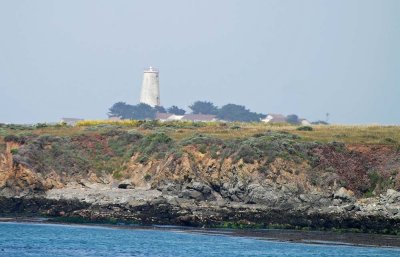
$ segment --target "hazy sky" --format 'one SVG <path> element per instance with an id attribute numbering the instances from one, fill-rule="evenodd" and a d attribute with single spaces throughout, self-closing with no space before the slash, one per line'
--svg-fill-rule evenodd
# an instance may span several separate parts
<path id="1" fill-rule="evenodd" d="M 265 113 L 297 114 L 310 120 L 325 119 L 325 114 L 329 111 L 332 123 L 371 123 L 400 124 L 400 0 L 339 0 L 331 1 L 237 0 L 201 0 L 101 1 L 97 0 L 31 1 L 0 0 L 0 122 L 16 122 L 21 123 L 59 121 L 61 117 L 79 117 L 91 119 L 106 118 L 107 109 L 118 100 L 136 105 L 139 99 L 143 68 L 151 65 L 160 69 L 161 102 L 163 106 L 177 105 L 185 107 L 197 100 L 209 100 L 220 106 L 227 103 L 242 104 L 254 111 Z"/>

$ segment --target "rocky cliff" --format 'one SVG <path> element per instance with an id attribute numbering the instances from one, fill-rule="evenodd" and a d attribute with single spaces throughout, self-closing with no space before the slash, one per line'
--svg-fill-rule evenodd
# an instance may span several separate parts
<path id="1" fill-rule="evenodd" d="M 267 227 L 351 229 L 388 233 L 398 233 L 400 229 L 400 153 L 395 147 L 388 145 L 321 143 L 310 141 L 289 133 L 265 131 L 248 136 L 228 139 L 208 134 L 193 134 L 176 140 L 163 131 L 110 128 L 67 136 L 28 134 L 21 135 L 13 134 L 4 137 L 5 148 L 0 153 L 0 212 L 4 215 L 44 215 L 69 219 L 83 219 L 95 221 L 109 220 L 147 224 L 167 224 L 201 226 L 244 227 Z"/>

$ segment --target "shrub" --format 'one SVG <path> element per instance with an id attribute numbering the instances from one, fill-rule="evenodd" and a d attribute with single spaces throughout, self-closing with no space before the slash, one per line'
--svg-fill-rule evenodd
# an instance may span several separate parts
<path id="1" fill-rule="evenodd" d="M 267 174 L 269 172 L 268 167 L 264 165 L 265 166 L 262 166 L 260 167 L 259 172 L 263 174 Z"/>
<path id="2" fill-rule="evenodd" d="M 65 122 L 61 122 L 59 123 L 54 125 L 54 127 L 59 128 L 65 127 L 69 127 L 69 125 Z"/>
<path id="3" fill-rule="evenodd" d="M 397 141 L 391 138 L 384 138 L 383 141 L 383 143 L 390 144 L 396 144 L 397 142 Z"/>
<path id="4" fill-rule="evenodd" d="M 300 126 L 302 127 L 298 127 L 297 130 L 300 131 L 313 131 L 313 128 L 310 126 Z"/>
<path id="5" fill-rule="evenodd" d="M 147 155 L 143 155 L 139 157 L 137 161 L 140 163 L 144 163 L 148 162 L 148 158 L 149 159 Z"/>
<path id="6" fill-rule="evenodd" d="M 219 145 L 223 145 L 223 140 L 216 138 L 199 134 L 192 135 L 194 136 L 182 140 L 180 144 L 183 146 L 192 145 L 204 145 L 208 146 Z"/>
<path id="7" fill-rule="evenodd" d="M 270 163 L 278 157 L 289 159 L 293 161 L 299 161 L 308 158 L 308 153 L 312 146 L 310 143 L 297 142 L 298 136 L 287 133 L 277 132 L 268 132 L 263 134 L 259 134 L 254 137 L 243 139 L 238 139 L 228 142 L 223 150 L 223 156 L 225 157 L 232 156 L 235 161 L 242 159 L 246 163 L 252 163 L 257 160 L 265 160 Z"/>
<path id="8" fill-rule="evenodd" d="M 6 144 L 0 143 L 0 153 L 4 153 L 6 150 Z"/>
<path id="9" fill-rule="evenodd" d="M 144 178 L 145 181 L 150 181 L 151 179 L 151 175 L 149 174 L 145 174 L 143 178 Z"/>
<path id="10" fill-rule="evenodd" d="M 140 128 L 145 129 L 153 129 L 159 126 L 159 121 L 155 120 L 152 120 L 148 121 L 144 121 L 144 123 L 139 126 Z"/>
<path id="11" fill-rule="evenodd" d="M 141 139 L 140 142 L 133 147 L 133 151 L 137 151 L 145 155 L 150 156 L 154 156 L 158 159 L 162 158 L 165 154 L 173 148 L 173 140 L 168 136 L 164 133 L 155 133 L 147 136 Z"/>
<path id="12" fill-rule="evenodd" d="M 183 154 L 182 150 L 178 149 L 174 151 L 170 151 L 173 153 L 174 157 L 174 158 L 178 159 L 182 157 L 183 155 Z"/>
<path id="13" fill-rule="evenodd" d="M 35 128 L 40 129 L 41 128 L 45 128 L 49 126 L 45 123 L 37 123 L 35 126 Z"/>
<path id="14" fill-rule="evenodd" d="M 211 158 L 216 159 L 218 158 L 218 153 L 220 149 L 219 150 L 220 146 L 218 145 L 212 145 L 210 148 L 210 154 Z"/>
<path id="15" fill-rule="evenodd" d="M 8 124 L 4 126 L 7 128 L 13 130 L 33 130 L 34 128 L 33 126 L 29 125 L 12 124 L 11 124 Z"/>
<path id="16" fill-rule="evenodd" d="M 311 124 L 318 125 L 329 125 L 329 123 L 325 121 L 318 120 L 318 121 L 311 122 L 313 123 Z"/>
<path id="17" fill-rule="evenodd" d="M 0 127 L 0 136 L 4 136 L 8 135 L 7 130 L 3 128 Z"/>
<path id="18" fill-rule="evenodd" d="M 207 151 L 207 146 L 203 145 L 201 145 L 198 150 L 199 150 L 200 153 L 205 154 Z"/>
<path id="19" fill-rule="evenodd" d="M 113 178 L 119 180 L 123 177 L 122 173 L 119 171 L 117 171 L 113 173 Z"/>
<path id="20" fill-rule="evenodd" d="M 24 144 L 27 138 L 24 136 L 11 135 L 7 135 L 4 137 L 4 141 L 7 142 L 13 142 L 21 144 Z"/>
<path id="21" fill-rule="evenodd" d="M 18 154 L 18 152 L 19 152 L 17 148 L 14 148 L 10 150 L 11 154 L 14 155 Z"/>

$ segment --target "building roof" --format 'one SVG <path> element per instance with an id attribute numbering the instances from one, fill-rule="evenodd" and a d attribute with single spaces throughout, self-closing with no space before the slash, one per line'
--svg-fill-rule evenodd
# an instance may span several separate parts
<path id="1" fill-rule="evenodd" d="M 157 112 L 155 118 L 155 119 L 163 121 L 181 120 L 188 121 L 215 121 L 216 119 L 216 115 L 193 114 L 177 115 L 170 113 L 161 113 Z"/>
<path id="2" fill-rule="evenodd" d="M 212 115 L 198 114 L 187 114 L 182 117 L 182 120 L 193 121 L 215 121 L 216 119 L 216 115 Z"/>
<path id="3" fill-rule="evenodd" d="M 278 123 L 282 123 L 286 122 L 286 116 L 285 116 L 281 114 L 268 114 L 267 117 L 262 120 L 262 121 L 267 122 Z"/>
<path id="4" fill-rule="evenodd" d="M 163 113 L 157 112 L 155 116 L 155 119 L 158 120 L 165 120 L 169 118 L 169 117 L 173 115 L 174 114 L 168 113 Z"/>
<path id="5" fill-rule="evenodd" d="M 167 121 L 181 120 L 184 116 L 182 115 L 177 115 L 173 114 L 167 118 Z"/>

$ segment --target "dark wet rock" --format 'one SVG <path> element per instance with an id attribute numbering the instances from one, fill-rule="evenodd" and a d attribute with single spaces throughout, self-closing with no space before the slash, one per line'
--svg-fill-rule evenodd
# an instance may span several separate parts
<path id="1" fill-rule="evenodd" d="M 125 181 L 121 181 L 118 185 L 118 188 L 123 189 L 134 189 L 135 187 L 134 183 L 130 180 L 123 180 Z"/>
<path id="2" fill-rule="evenodd" d="M 186 199 L 193 199 L 198 201 L 211 200 L 215 200 L 215 198 L 213 194 L 212 193 L 213 191 L 211 187 L 203 183 L 199 182 L 194 182 L 186 186 L 186 189 L 182 190 L 179 196 Z"/>

